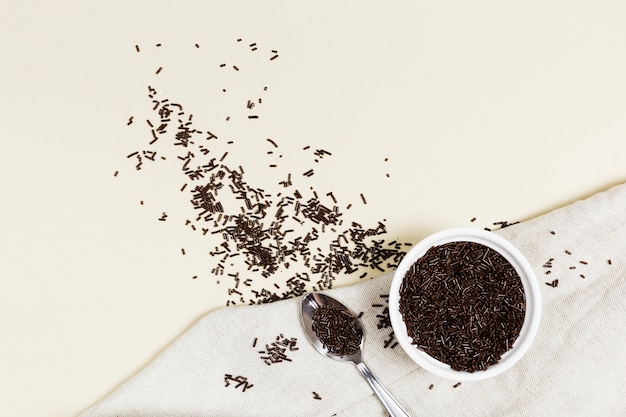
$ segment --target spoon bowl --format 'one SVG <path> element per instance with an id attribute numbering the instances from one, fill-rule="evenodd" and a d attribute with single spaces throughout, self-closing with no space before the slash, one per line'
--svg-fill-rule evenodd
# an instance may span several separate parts
<path id="1" fill-rule="evenodd" d="M 361 352 L 363 348 L 364 337 L 362 336 L 359 344 L 359 350 L 349 355 L 340 355 L 328 349 L 323 343 L 313 329 L 313 316 L 318 308 L 323 307 L 332 307 L 343 310 L 351 314 L 354 319 L 354 326 L 363 335 L 363 329 L 360 320 L 355 316 L 353 312 L 348 309 L 341 303 L 335 299 L 326 295 L 319 293 L 309 293 L 303 298 L 302 305 L 302 314 L 301 316 L 304 330 L 310 342 L 322 355 L 338 361 L 350 362 L 354 364 L 358 363 L 362 361 L 362 356 Z"/>
<path id="2" fill-rule="evenodd" d="M 309 293 L 302 298 L 301 320 L 304 332 L 311 343 L 319 353 L 326 357 L 339 361 L 351 363 L 357 367 L 361 374 L 370 385 L 372 389 L 388 412 L 393 417 L 408 417 L 408 414 L 371 372 L 362 359 L 362 351 L 364 344 L 364 334 L 362 324 L 356 315 L 339 301 L 327 295 L 319 293 Z M 357 351 L 352 351 L 348 354 L 342 355 L 334 351 L 322 342 L 322 339 L 315 330 L 316 319 L 315 314 L 318 309 L 328 307 L 342 311 L 348 319 L 349 326 L 338 328 L 324 328 L 325 332 L 322 336 L 326 335 L 331 331 L 344 333 L 355 330 L 360 335 Z"/>

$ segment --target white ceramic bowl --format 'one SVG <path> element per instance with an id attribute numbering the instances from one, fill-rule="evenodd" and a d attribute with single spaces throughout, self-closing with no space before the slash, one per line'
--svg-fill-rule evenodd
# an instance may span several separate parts
<path id="1" fill-rule="evenodd" d="M 455 228 L 441 231 L 427 237 L 414 246 L 401 261 L 393 277 L 389 297 L 389 307 L 390 317 L 395 336 L 403 350 L 419 365 L 423 368 L 438 376 L 458 381 L 468 381 L 486 379 L 497 375 L 512 367 L 526 352 L 530 346 L 535 336 L 539 325 L 541 313 L 541 302 L 539 288 L 535 275 L 528 261 L 516 247 L 503 238 L 493 233 L 484 230 L 467 228 Z M 399 310 L 400 288 L 406 272 L 430 247 L 457 241 L 475 242 L 486 246 L 500 253 L 515 269 L 521 279 L 524 290 L 526 307 L 524 321 L 518 337 L 510 350 L 503 354 L 499 362 L 490 366 L 483 371 L 469 372 L 453 370 L 449 365 L 435 359 L 411 343 L 412 339 L 408 336 L 406 327 Z"/>

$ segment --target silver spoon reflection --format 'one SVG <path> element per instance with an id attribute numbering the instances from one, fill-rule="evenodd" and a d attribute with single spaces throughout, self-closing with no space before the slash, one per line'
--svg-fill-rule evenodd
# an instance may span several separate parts
<path id="1" fill-rule="evenodd" d="M 365 364 L 362 359 L 363 337 L 363 330 L 360 321 L 348 308 L 338 301 L 333 298 L 323 294 L 317 293 L 310 293 L 303 297 L 302 304 L 301 317 L 304 331 L 310 341 L 317 350 L 323 355 L 332 359 L 339 361 L 349 362 L 355 365 L 362 375 L 370 385 L 372 389 L 388 412 L 393 417 L 408 417 L 407 412 L 403 408 L 381 384 Z M 333 307 L 344 310 L 350 313 L 354 321 L 354 325 L 361 335 L 359 349 L 352 353 L 347 355 L 341 356 L 325 347 L 321 340 L 313 329 L 313 318 L 316 310 L 321 307 Z"/>

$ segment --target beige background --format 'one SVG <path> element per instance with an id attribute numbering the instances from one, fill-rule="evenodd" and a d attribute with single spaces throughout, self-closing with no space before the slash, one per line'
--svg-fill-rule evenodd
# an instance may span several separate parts
<path id="1" fill-rule="evenodd" d="M 167 169 L 136 171 L 126 155 L 146 144 L 147 85 L 155 85 L 164 96 L 178 98 L 199 124 L 235 141 L 234 151 L 257 182 L 277 192 L 277 173 L 292 172 L 301 186 L 333 193 L 343 206 L 353 203 L 348 215 L 368 226 L 386 218 L 388 240 L 412 242 L 441 228 L 459 226 L 490 227 L 493 222 L 525 220 L 626 180 L 626 126 L 626 5 L 622 2 L 543 1 L 539 2 L 460 1 L 336 2 L 138 2 L 4 1 L 0 6 L 0 118 L 3 127 L 0 143 L 0 284 L 0 414 L 8 416 L 75 416 L 133 374 L 199 317 L 225 304 L 227 287 L 210 275 L 209 242 L 183 226 L 190 205 L 177 191 L 184 180 Z M 280 171 L 268 169 L 272 156 L 265 154 L 268 137 L 280 143 Z M 247 120 L 246 99 L 262 96 L 258 120 Z M 303 146 L 330 150 L 333 155 L 315 164 Z M 359 280 L 351 275 L 335 282 L 343 286 Z M 300 174 L 311 167 L 317 171 L 310 179 Z M 169 216 L 167 223 L 156 220 L 164 210 Z M 260 49 L 253 51 L 247 46 L 255 41 Z M 280 57 L 269 61 L 273 49 Z M 131 115 L 137 123 L 125 125 Z"/>

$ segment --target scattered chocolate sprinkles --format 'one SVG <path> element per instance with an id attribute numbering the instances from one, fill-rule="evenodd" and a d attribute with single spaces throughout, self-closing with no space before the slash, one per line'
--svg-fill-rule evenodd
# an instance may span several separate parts
<path id="1" fill-rule="evenodd" d="M 558 285 L 558 281 L 559 283 L 558 279 L 556 279 L 551 282 L 546 282 L 546 286 L 547 285 L 551 287 L 556 288 Z"/>
<path id="2" fill-rule="evenodd" d="M 312 318 L 312 329 L 321 341 L 323 346 L 331 353 L 340 356 L 349 356 L 359 351 L 363 335 L 362 330 L 358 324 L 357 320 L 347 308 L 340 306 L 320 306 L 314 312 Z"/>
<path id="3" fill-rule="evenodd" d="M 512 222 L 504 221 L 499 221 L 493 223 L 494 226 L 498 226 L 501 229 L 514 225 L 519 223 L 519 221 Z"/>
<path id="4" fill-rule="evenodd" d="M 453 388 L 457 388 L 458 387 L 461 385 L 461 382 L 457 382 L 457 383 L 453 385 Z"/>
<path id="5" fill-rule="evenodd" d="M 340 209 L 338 198 L 329 190 L 319 191 L 311 185 L 309 193 L 297 190 L 298 175 L 278 171 L 283 166 L 272 161 L 265 166 L 277 171 L 283 180 L 275 184 L 258 184 L 264 177 L 256 175 L 253 183 L 243 169 L 245 158 L 254 156 L 224 148 L 234 142 L 221 138 L 228 133 L 217 134 L 208 129 L 196 126 L 196 122 L 180 103 L 161 96 L 154 86 L 147 86 L 148 103 L 153 114 L 146 119 L 145 143 L 126 155 L 138 172 L 147 164 L 158 164 L 166 158 L 177 161 L 184 180 L 175 190 L 188 198 L 190 213 L 184 213 L 185 226 L 205 236 L 209 246 L 205 251 L 210 255 L 206 271 L 213 275 L 230 277 L 226 305 L 265 303 L 298 296 L 308 291 L 317 291 L 332 288 L 336 279 L 356 274 L 361 279 L 394 269 L 406 253 L 403 245 L 385 245 L 386 225 L 381 221 L 372 225 L 363 225 Z M 333 154 L 328 150 L 306 146 L 303 150 L 312 149 L 316 161 Z M 248 279 L 240 285 L 232 271 L 247 270 Z M 278 141 L 266 138 L 273 148 L 278 148 Z M 165 222 L 168 216 L 164 210 L 158 221 Z M 312 177 L 315 170 L 309 169 L 304 176 Z M 241 101 L 253 103 L 248 96 Z M 262 91 L 269 91 L 266 84 Z"/>
<path id="6" fill-rule="evenodd" d="M 317 400 L 321 400 L 322 398 L 317 392 L 313 391 L 312 394 L 313 394 L 313 398 Z"/>
<path id="7" fill-rule="evenodd" d="M 405 274 L 400 291 L 400 311 L 409 336 L 417 347 L 439 361 L 449 364 L 453 370 L 472 372 L 483 370 L 499 361 L 501 355 L 512 347 L 519 334 L 525 316 L 525 298 L 520 278 L 513 266 L 498 252 L 484 245 L 472 242 L 451 242 L 430 248 Z"/>
<path id="8" fill-rule="evenodd" d="M 280 363 L 285 361 L 290 362 L 293 360 L 287 356 L 288 352 L 296 351 L 300 348 L 296 347 L 297 342 L 297 338 L 286 338 L 283 334 L 279 334 L 271 344 L 266 344 L 264 350 L 259 351 L 260 357 L 268 366 L 276 363 Z M 253 346 L 253 348 L 256 344 L 256 338 Z"/>
<path id="9" fill-rule="evenodd" d="M 159 67 L 156 71 L 156 74 L 158 74 L 162 71 L 163 67 Z"/>
<path id="10" fill-rule="evenodd" d="M 254 385 L 249 382 L 248 378 L 240 375 L 235 377 L 231 374 L 225 374 L 224 376 L 225 388 L 232 384 L 235 389 L 240 388 L 244 393 L 248 389 L 253 387 Z"/>
<path id="11" fill-rule="evenodd" d="M 378 318 L 377 329 L 388 329 L 392 327 L 391 322 L 388 303 L 389 299 L 389 294 L 381 294 L 380 298 L 385 300 L 385 304 L 375 303 L 371 306 L 377 308 L 382 308 L 382 312 L 376 315 L 377 320 Z M 398 345 L 393 329 L 388 334 L 386 339 L 383 342 L 383 347 L 393 349 Z M 391 242 L 390 244 L 398 245 L 397 243 Z"/>
<path id="12" fill-rule="evenodd" d="M 489 231 L 491 231 L 505 228 L 519 223 L 519 221 L 513 222 L 503 221 L 499 221 L 497 222 L 493 222 L 492 225 L 496 227 L 484 227 L 484 230 Z"/>

